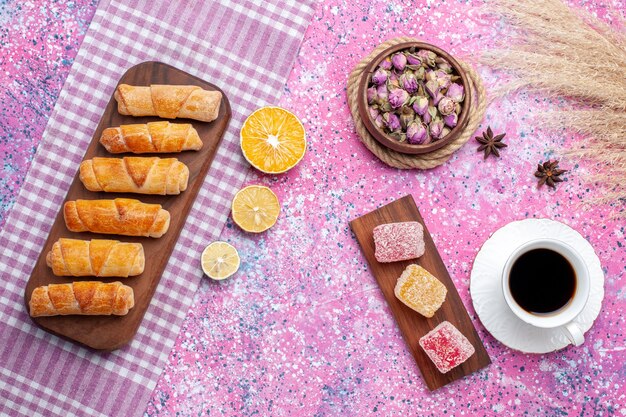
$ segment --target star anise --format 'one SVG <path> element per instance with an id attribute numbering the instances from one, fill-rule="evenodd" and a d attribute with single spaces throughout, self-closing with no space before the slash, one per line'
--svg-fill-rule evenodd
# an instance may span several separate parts
<path id="1" fill-rule="evenodd" d="M 491 153 L 497 157 L 501 156 L 498 149 L 500 149 L 508 146 L 500 141 L 505 137 L 506 133 L 503 133 L 495 136 L 489 126 L 480 138 L 480 136 L 474 138 L 481 144 L 477 149 L 477 151 L 484 151 L 484 158 L 485 160 Z"/>
<path id="2" fill-rule="evenodd" d="M 539 178 L 538 185 L 539 186 L 546 184 L 552 188 L 556 188 L 556 183 L 564 181 L 560 176 L 564 173 L 568 171 L 566 170 L 558 169 L 559 160 L 555 160 L 553 161 L 549 160 L 542 163 L 540 162 L 537 167 L 537 170 L 534 175 Z"/>

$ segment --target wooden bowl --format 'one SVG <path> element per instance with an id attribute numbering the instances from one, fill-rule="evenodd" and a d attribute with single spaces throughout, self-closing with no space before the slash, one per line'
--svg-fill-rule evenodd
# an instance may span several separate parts
<path id="1" fill-rule="evenodd" d="M 461 133 L 467 125 L 472 97 L 467 75 L 461 66 L 452 56 L 443 50 L 433 45 L 421 42 L 406 42 L 387 48 L 375 57 L 364 70 L 359 86 L 359 95 L 358 108 L 359 114 L 367 130 L 378 142 L 387 147 L 398 152 L 408 154 L 425 154 L 438 149 L 454 141 Z M 444 138 L 424 145 L 417 145 L 399 141 L 389 136 L 375 125 L 371 118 L 368 110 L 367 89 L 372 76 L 379 64 L 387 57 L 399 51 L 405 50 L 412 47 L 429 50 L 446 59 L 460 77 L 464 88 L 465 98 L 461 106 L 461 110 L 457 124 Z"/>

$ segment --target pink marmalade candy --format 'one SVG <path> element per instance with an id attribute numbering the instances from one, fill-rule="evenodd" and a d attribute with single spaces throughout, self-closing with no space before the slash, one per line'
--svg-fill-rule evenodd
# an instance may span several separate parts
<path id="1" fill-rule="evenodd" d="M 419 222 L 400 222 L 396 223 L 382 224 L 374 228 L 373 233 L 375 248 L 375 256 L 378 262 L 385 263 L 417 258 L 423 255 L 425 250 L 423 227 Z"/>
<path id="2" fill-rule="evenodd" d="M 466 361 L 470 357 L 474 354 L 475 350 L 467 338 L 453 325 L 449 321 L 444 321 L 418 341 L 420 345 L 441 373 L 445 373 Z"/>

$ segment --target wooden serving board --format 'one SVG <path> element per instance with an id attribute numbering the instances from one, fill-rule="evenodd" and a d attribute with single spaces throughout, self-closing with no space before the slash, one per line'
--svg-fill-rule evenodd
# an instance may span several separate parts
<path id="1" fill-rule="evenodd" d="M 351 228 L 355 235 L 374 275 L 389 305 L 401 331 L 429 389 L 434 390 L 487 366 L 491 361 L 475 329 L 432 239 L 411 195 L 404 197 L 350 222 Z M 446 287 L 448 292 L 444 303 L 432 318 L 426 318 L 403 304 L 393 293 L 397 280 L 408 265 L 413 263 L 419 264 L 439 279 Z M 424 228 L 425 254 L 418 259 L 389 263 L 379 263 L 374 256 L 375 250 L 372 229 L 381 224 L 407 221 L 419 221 Z M 443 321 L 449 321 L 470 341 L 476 351 L 466 362 L 444 374 L 440 373 L 430 359 L 418 344 L 419 339 Z"/>
<path id="2" fill-rule="evenodd" d="M 159 196 L 125 193 L 89 192 L 78 179 L 78 169 L 65 201 L 80 199 L 112 199 L 120 197 L 137 199 L 146 203 L 157 203 L 170 212 L 171 220 L 168 232 L 159 239 L 88 233 L 72 233 L 65 227 L 62 205 L 25 289 L 26 309 L 34 288 L 53 283 L 64 283 L 82 280 L 94 280 L 108 282 L 119 281 L 133 288 L 135 296 L 135 305 L 126 316 L 58 316 L 33 318 L 34 322 L 45 330 L 95 349 L 114 350 L 129 342 L 135 334 L 149 305 L 191 207 L 214 157 L 231 117 L 231 110 L 228 99 L 223 93 L 218 119 L 208 123 L 186 119 L 168 120 L 173 123 L 191 123 L 198 132 L 204 144 L 201 150 L 170 154 L 109 154 L 99 142 L 100 135 L 105 128 L 128 124 L 133 124 L 164 120 L 157 117 L 136 117 L 120 115 L 117 110 L 117 103 L 112 95 L 83 159 L 102 157 L 144 156 L 175 157 L 188 166 L 190 172 L 187 190 L 176 196 Z M 126 278 L 68 277 L 56 277 L 47 265 L 45 259 L 53 244 L 61 237 L 89 240 L 95 238 L 114 239 L 126 242 L 138 242 L 143 244 L 146 261 L 145 270 L 140 276 Z M 165 84 L 182 85 L 196 85 L 208 90 L 221 90 L 216 86 L 166 64 L 158 62 L 145 62 L 130 68 L 118 82 L 133 85 Z"/>

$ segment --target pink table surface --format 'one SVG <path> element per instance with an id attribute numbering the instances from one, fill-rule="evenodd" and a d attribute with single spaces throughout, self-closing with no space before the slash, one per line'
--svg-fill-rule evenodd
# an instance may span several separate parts
<path id="1" fill-rule="evenodd" d="M 380 42 L 398 35 L 415 36 L 442 47 L 473 64 L 479 51 L 491 45 L 502 29 L 499 23 L 479 18 L 475 8 L 481 2 L 400 2 L 324 0 L 319 6 L 278 104 L 295 112 L 306 126 L 309 143 L 307 155 L 295 169 L 281 176 L 250 175 L 248 182 L 268 185 L 277 193 L 283 208 L 277 225 L 259 237 L 244 233 L 229 221 L 221 238 L 238 247 L 243 263 L 237 275 L 221 284 L 206 280 L 200 287 L 146 411 L 145 415 L 405 415 L 438 416 L 445 415 L 626 416 L 625 249 L 625 220 L 611 218 L 611 206 L 583 206 L 600 192 L 582 179 L 594 166 L 561 157 L 558 148 L 580 139 L 567 132 L 536 130 L 528 119 L 532 112 L 556 106 L 539 96 L 523 94 L 508 97 L 489 107 L 484 124 L 508 133 L 502 158 L 483 160 L 472 140 L 443 166 L 429 171 L 401 171 L 385 167 L 358 141 L 346 102 L 345 85 L 350 69 Z M 582 347 L 541 355 L 522 354 L 504 347 L 485 330 L 473 310 L 469 293 L 469 278 L 473 260 L 482 243 L 499 227 L 522 218 L 550 218 L 569 224 L 591 242 L 600 258 L 606 277 L 606 295 L 601 313 Z M 348 221 L 410 192 L 415 198 L 443 258 L 494 364 L 432 394 L 427 389 L 349 228 Z M 0 2 L 0 158 L 0 219 L 4 219 L 18 192 L 47 121 L 96 7 L 95 0 L 23 2 L 11 0 Z M 550 157 L 562 159 L 568 178 L 556 191 L 537 188 L 533 173 L 537 163 Z M 599 2 L 578 1 L 571 4 L 589 9 L 610 23 L 625 14 L 624 5 L 618 0 Z M 497 84 L 498 76 L 478 67 L 488 86 Z"/>

